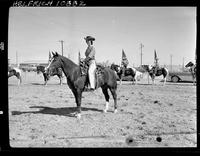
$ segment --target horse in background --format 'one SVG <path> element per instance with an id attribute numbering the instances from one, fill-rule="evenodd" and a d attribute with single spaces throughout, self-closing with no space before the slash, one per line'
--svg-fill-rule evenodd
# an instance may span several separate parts
<path id="1" fill-rule="evenodd" d="M 195 86 L 196 72 L 196 65 L 190 61 L 190 62 L 185 65 L 186 68 L 189 68 L 190 73 L 191 72 L 193 79 L 193 83 Z"/>
<path id="2" fill-rule="evenodd" d="M 123 79 L 122 73 L 123 75 L 123 70 L 120 66 L 113 63 L 112 63 L 110 67 L 111 69 L 115 71 L 118 76 L 120 80 L 120 86 L 122 83 L 122 77 Z M 124 76 L 131 76 L 132 78 L 133 83 L 131 84 L 135 84 L 135 81 L 137 81 L 136 78 L 136 69 L 134 68 L 126 68 L 125 71 Z"/>
<path id="3" fill-rule="evenodd" d="M 21 70 L 19 68 L 13 67 L 15 68 L 9 67 L 8 68 L 8 78 L 14 76 L 16 76 L 18 80 L 18 84 L 19 86 L 22 82 L 22 75 L 21 77 L 22 73 Z"/>
<path id="4" fill-rule="evenodd" d="M 165 85 L 167 77 L 169 73 L 168 69 L 164 67 L 159 67 L 155 73 L 155 67 L 149 67 L 149 65 L 142 65 L 142 67 L 147 73 L 148 71 L 148 73 L 150 76 L 152 80 L 152 84 L 155 84 L 155 78 L 156 76 L 160 76 L 163 75 L 163 79 L 164 79 L 163 85 Z"/>
<path id="5" fill-rule="evenodd" d="M 44 82 L 45 80 L 44 85 L 47 85 L 47 82 L 50 78 L 50 76 L 48 72 L 47 71 L 45 66 L 40 65 L 36 67 L 37 69 L 36 68 L 37 74 L 42 73 L 44 78 Z M 62 73 L 62 69 L 60 68 L 56 68 L 58 69 L 54 69 L 52 76 L 53 76 L 57 75 L 60 81 L 60 85 L 62 85 L 62 77 L 63 79 Z"/>
<path id="6" fill-rule="evenodd" d="M 64 73 L 67 78 L 67 83 L 74 95 L 77 107 L 77 111 L 76 115 L 80 120 L 81 116 L 81 105 L 82 93 L 84 90 L 88 82 L 88 74 L 86 75 L 82 75 L 81 67 L 69 59 L 65 57 L 60 55 L 56 52 L 55 55 L 53 52 L 53 57 L 47 69 L 51 76 L 52 71 L 56 68 L 62 68 L 62 69 Z M 106 101 L 106 107 L 103 112 L 107 112 L 109 105 L 109 98 L 108 89 L 109 89 L 113 97 L 114 103 L 114 113 L 118 112 L 117 111 L 117 96 L 116 92 L 117 88 L 117 79 L 115 74 L 114 71 L 109 68 L 105 67 L 99 67 L 99 69 L 97 68 L 95 74 L 96 72 L 96 88 L 102 87 L 101 88 L 103 93 Z"/>

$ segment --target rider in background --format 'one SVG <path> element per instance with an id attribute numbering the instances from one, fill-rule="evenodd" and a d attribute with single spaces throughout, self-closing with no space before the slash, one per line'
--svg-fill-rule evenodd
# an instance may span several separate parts
<path id="1" fill-rule="evenodd" d="M 153 67 L 155 75 L 156 74 L 159 68 L 159 66 L 158 62 L 154 62 L 154 66 Z"/>
<path id="2" fill-rule="evenodd" d="M 89 68 L 88 72 L 89 76 L 90 87 L 92 87 L 89 89 L 94 90 L 95 88 L 95 71 L 96 67 L 95 54 L 95 49 L 93 45 L 93 41 L 95 41 L 95 38 L 91 36 L 88 36 L 84 38 L 86 42 L 86 43 L 88 46 L 85 52 L 85 54 L 86 58 L 83 60 L 89 64 Z"/>
<path id="3" fill-rule="evenodd" d="M 125 71 L 129 63 L 127 58 L 124 52 L 124 50 L 122 50 L 122 60 L 121 64 L 122 70 L 122 74 L 123 78 L 125 75 Z"/>

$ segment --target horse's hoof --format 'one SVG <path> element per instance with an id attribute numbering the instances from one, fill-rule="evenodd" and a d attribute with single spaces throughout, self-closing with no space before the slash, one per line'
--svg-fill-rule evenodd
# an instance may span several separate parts
<path id="1" fill-rule="evenodd" d="M 81 119 L 81 115 L 82 114 L 78 113 L 75 115 L 77 118 L 77 119 Z"/>
<path id="2" fill-rule="evenodd" d="M 107 109 L 104 109 L 103 112 L 106 113 L 107 113 Z"/>
<path id="3" fill-rule="evenodd" d="M 114 113 L 117 113 L 117 109 L 116 110 L 115 108 Z"/>

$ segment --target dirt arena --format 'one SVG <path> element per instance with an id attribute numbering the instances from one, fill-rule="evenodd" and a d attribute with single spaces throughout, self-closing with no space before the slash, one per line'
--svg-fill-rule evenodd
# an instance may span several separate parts
<path id="1" fill-rule="evenodd" d="M 111 96 L 109 110 L 106 114 L 102 112 L 105 107 L 105 101 L 104 96 L 100 89 L 93 92 L 84 92 L 82 100 L 82 117 L 79 121 L 73 114 L 76 106 L 74 97 L 65 80 L 62 86 L 59 85 L 59 80 L 56 76 L 51 78 L 47 86 L 43 85 L 43 78 L 42 74 L 37 75 L 35 72 L 22 73 L 23 82 L 21 86 L 17 86 L 17 79 L 14 77 L 9 78 L 8 84 L 9 112 L 9 121 L 10 143 L 10 147 L 135 147 L 197 147 L 197 123 L 196 115 L 197 111 L 196 92 L 196 87 L 191 83 L 177 83 L 167 82 L 164 87 L 160 81 L 160 78 L 156 78 L 156 85 L 150 85 L 145 77 L 135 85 L 131 85 L 131 82 L 123 82 L 123 84 L 118 86 L 117 94 L 118 96 L 118 112 L 114 115 L 113 100 Z"/>

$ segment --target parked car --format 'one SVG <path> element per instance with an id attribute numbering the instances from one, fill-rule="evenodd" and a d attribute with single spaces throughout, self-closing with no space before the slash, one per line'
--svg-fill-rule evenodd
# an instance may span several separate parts
<path id="1" fill-rule="evenodd" d="M 170 81 L 174 82 L 185 81 L 189 81 L 193 82 L 193 78 L 191 73 L 189 71 L 185 71 L 183 72 L 169 72 L 168 79 Z"/>

